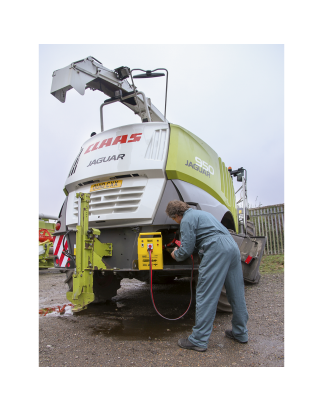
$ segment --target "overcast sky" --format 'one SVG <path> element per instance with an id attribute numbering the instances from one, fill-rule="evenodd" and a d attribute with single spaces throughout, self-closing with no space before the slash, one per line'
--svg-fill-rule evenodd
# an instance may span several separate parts
<path id="1" fill-rule="evenodd" d="M 167 119 L 171 122 L 182 126 L 202 139 L 214 149 L 226 164 L 233 168 L 244 167 L 248 174 L 248 198 L 251 205 L 271 205 L 284 203 L 284 45 L 89 45 L 40 45 L 39 53 L 39 212 L 57 216 L 65 197 L 63 190 L 68 173 L 82 143 L 88 139 L 92 131 L 100 132 L 99 106 L 108 97 L 97 91 L 87 90 L 83 97 L 74 90 L 68 91 L 65 104 L 60 102 L 50 94 L 53 71 L 64 67 L 73 62 L 92 55 L 110 70 L 123 65 L 133 68 L 152 69 L 163 67 L 169 71 L 167 110 Z M 137 80 L 136 84 L 160 111 L 164 112 L 165 78 Z M 119 103 L 105 109 L 105 128 L 112 128 L 116 126 L 140 122 L 139 118 Z"/>

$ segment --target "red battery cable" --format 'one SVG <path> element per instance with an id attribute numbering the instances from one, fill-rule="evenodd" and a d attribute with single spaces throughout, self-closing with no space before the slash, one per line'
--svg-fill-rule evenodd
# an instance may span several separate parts
<path id="1" fill-rule="evenodd" d="M 151 249 L 150 247 L 148 248 L 150 263 L 150 292 L 152 301 L 154 308 L 158 315 L 167 320 L 171 320 L 172 321 L 177 320 L 183 317 L 188 311 L 191 305 L 192 299 L 192 284 L 193 278 L 194 266 L 193 255 L 191 255 L 192 263 L 192 270 L 190 284 L 190 291 L 191 295 L 189 305 L 186 311 L 180 317 L 172 319 L 165 317 L 157 310 L 154 300 L 152 286 L 153 281 L 152 280 L 152 270 L 151 253 Z M 179 244 L 176 245 L 180 245 L 180 242 Z"/>

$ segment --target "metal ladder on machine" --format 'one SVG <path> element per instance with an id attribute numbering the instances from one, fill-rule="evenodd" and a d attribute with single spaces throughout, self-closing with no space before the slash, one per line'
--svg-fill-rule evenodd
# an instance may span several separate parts
<path id="1" fill-rule="evenodd" d="M 247 232 L 247 213 L 248 215 L 247 206 L 247 171 L 242 166 L 236 170 L 232 170 L 230 167 L 228 170 L 232 178 L 233 177 L 237 177 L 237 181 L 243 183 L 240 187 L 235 193 L 235 195 L 241 191 L 240 199 L 236 203 L 237 205 L 242 202 L 242 209 L 238 206 L 238 219 L 239 233 L 243 234 Z"/>

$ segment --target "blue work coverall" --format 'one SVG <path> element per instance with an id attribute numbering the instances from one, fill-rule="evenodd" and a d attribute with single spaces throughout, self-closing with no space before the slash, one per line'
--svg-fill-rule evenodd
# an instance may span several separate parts
<path id="1" fill-rule="evenodd" d="M 232 332 L 234 337 L 242 342 L 248 341 L 248 331 L 246 326 L 248 317 L 244 293 L 244 285 L 239 248 L 226 228 L 210 213 L 198 210 L 187 209 L 184 214 L 180 224 L 181 246 L 174 254 L 176 261 L 183 261 L 192 254 L 194 250 L 198 252 L 201 259 L 196 295 L 196 318 L 192 333 L 188 338 L 191 343 L 200 347 L 207 348 L 208 341 L 212 330 L 218 302 L 223 285 L 225 285 L 228 300 L 232 307 Z"/>

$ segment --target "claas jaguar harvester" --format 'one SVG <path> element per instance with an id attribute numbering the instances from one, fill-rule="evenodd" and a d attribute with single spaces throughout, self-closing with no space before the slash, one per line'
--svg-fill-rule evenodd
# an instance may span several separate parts
<path id="1" fill-rule="evenodd" d="M 170 200 L 180 200 L 189 204 L 192 208 L 204 210 L 212 214 L 228 229 L 240 248 L 242 265 L 245 281 L 255 283 L 259 281 L 259 265 L 265 243 L 265 237 L 255 237 L 249 221 L 246 205 L 246 173 L 243 168 L 233 171 L 228 169 L 214 150 L 197 136 L 178 125 L 169 123 L 166 118 L 168 71 L 162 68 L 154 70 L 131 69 L 127 67 L 120 67 L 114 70 L 107 69 L 98 60 L 90 56 L 53 72 L 51 94 L 61 102 L 65 102 L 67 91 L 73 88 L 83 96 L 87 89 L 100 91 L 108 97 L 100 106 L 101 132 L 92 134 L 76 152 L 77 156 L 68 174 L 64 188 L 66 198 L 61 208 L 54 236 L 54 266 L 66 271 L 67 297 L 74 305 L 74 311 L 80 311 L 93 302 L 104 302 L 115 296 L 123 278 L 132 278 L 149 282 L 150 266 L 147 244 L 152 248 L 152 265 L 154 282 L 167 283 L 179 278 L 191 276 L 192 262 L 190 258 L 182 262 L 175 262 L 168 252 L 180 238 L 179 226 L 165 214 L 165 209 Z M 160 112 L 143 92 L 137 89 L 134 83 L 135 78 L 152 78 L 164 75 L 166 87 L 164 114 Z M 123 104 L 140 117 L 142 122 L 105 130 L 103 112 L 109 104 Z M 242 182 L 244 207 L 237 209 L 232 176 Z M 217 309 L 230 312 L 224 289 Z M 195 277 L 198 272 L 199 261 L 197 253 L 193 257 Z"/>

